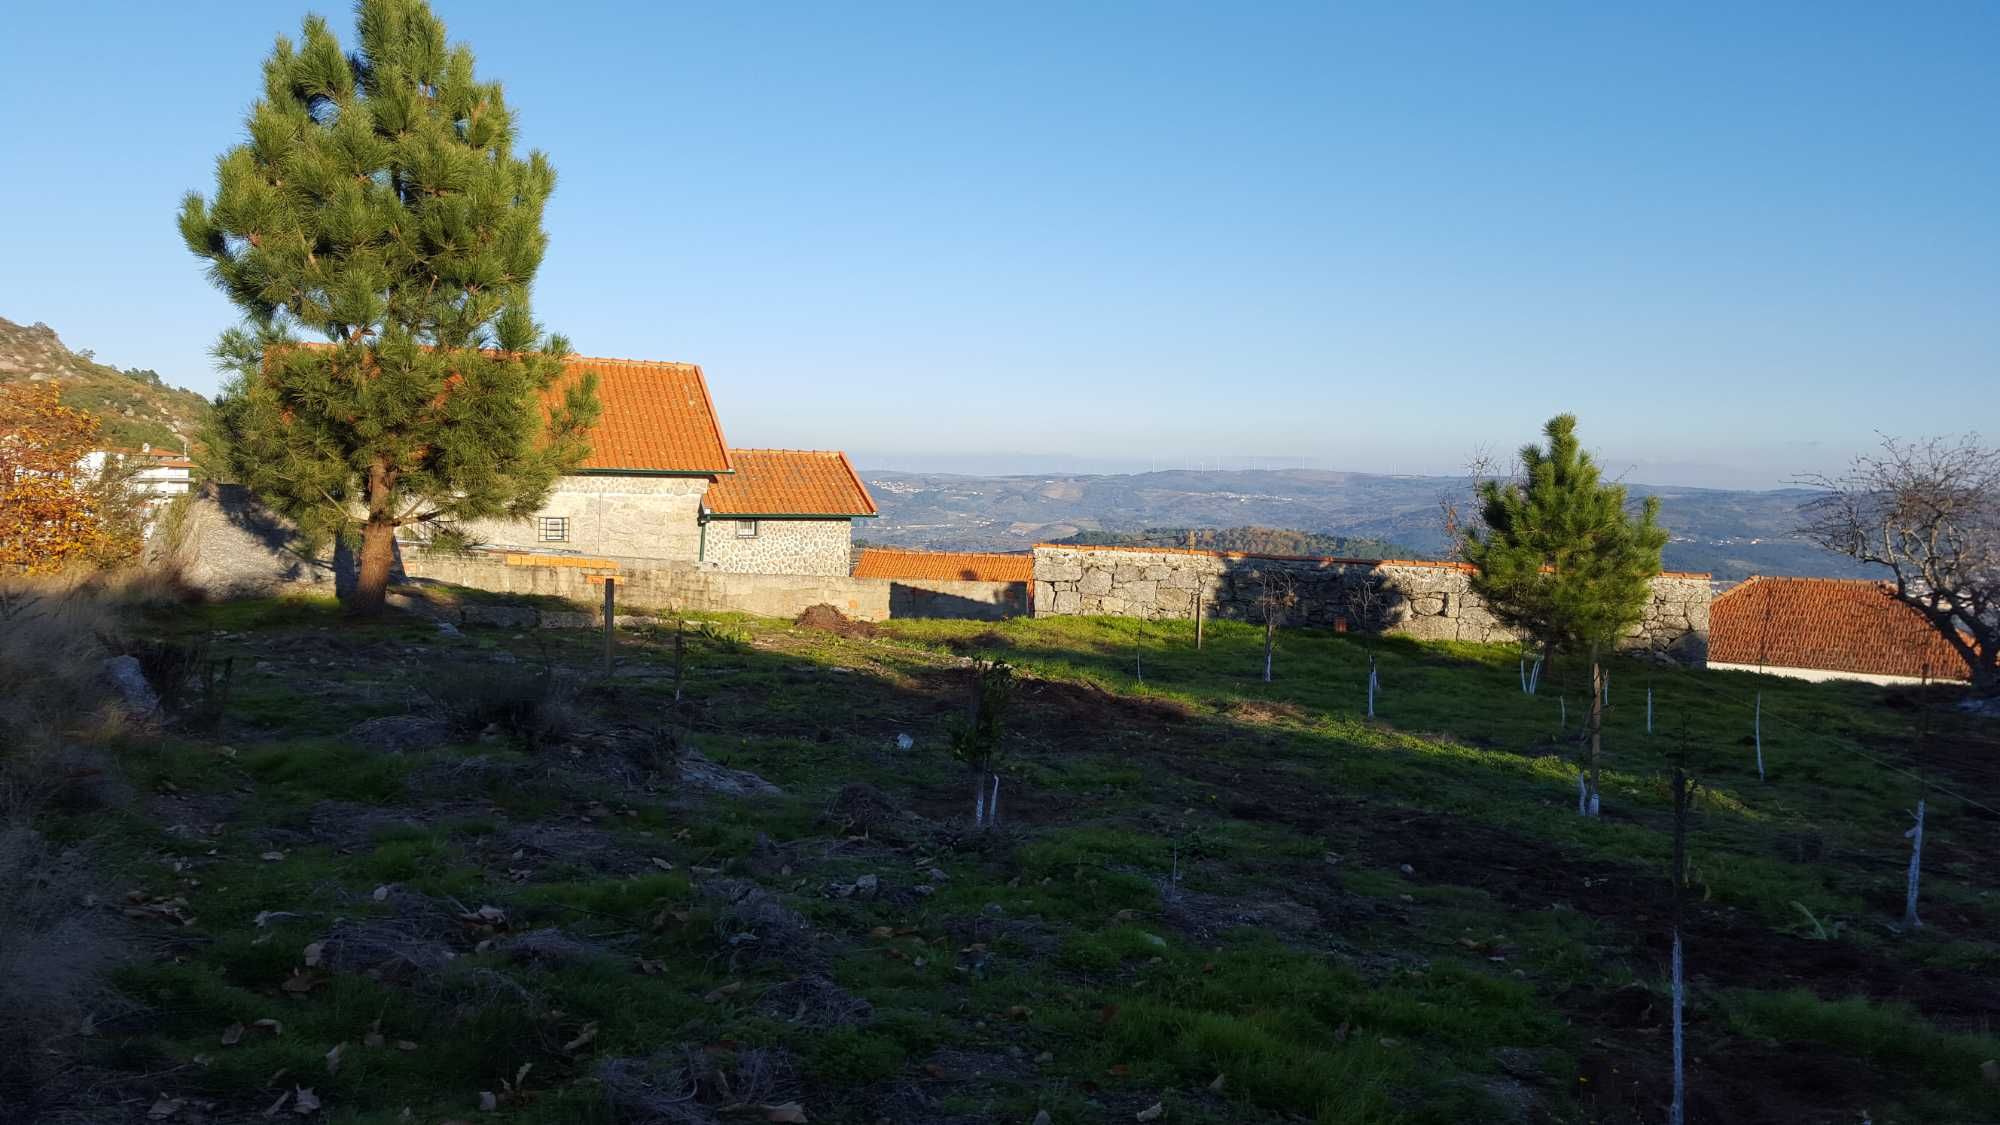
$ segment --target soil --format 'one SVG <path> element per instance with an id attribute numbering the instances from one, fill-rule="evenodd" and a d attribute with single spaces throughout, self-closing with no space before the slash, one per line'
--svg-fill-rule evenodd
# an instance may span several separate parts
<path id="1" fill-rule="evenodd" d="M 873 638 L 880 631 L 872 623 L 850 619 L 834 606 L 823 603 L 809 607 L 800 613 L 794 621 L 796 627 L 831 633 L 850 638 Z"/>

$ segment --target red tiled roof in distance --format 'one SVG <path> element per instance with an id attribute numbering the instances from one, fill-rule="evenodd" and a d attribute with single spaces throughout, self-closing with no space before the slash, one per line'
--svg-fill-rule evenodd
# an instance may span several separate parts
<path id="1" fill-rule="evenodd" d="M 733 449 L 728 452 L 735 474 L 721 477 L 707 491 L 703 503 L 712 514 L 734 517 L 775 517 L 786 516 L 869 517 L 877 515 L 876 505 L 844 453 L 837 451 L 811 451 L 768 449 Z"/>
<path id="2" fill-rule="evenodd" d="M 718 474 L 729 472 L 733 466 L 701 368 L 696 364 L 608 359 L 572 356 L 566 362 L 564 376 L 542 396 L 550 407 L 560 403 L 563 391 L 586 371 L 598 375 L 597 394 L 601 409 L 598 423 L 589 434 L 590 451 L 577 472 Z"/>
<path id="3" fill-rule="evenodd" d="M 1968 679 L 1970 674 L 1963 659 L 1920 613 L 1895 599 L 1888 584 L 1865 580 L 1754 577 L 1713 600 L 1710 612 L 1709 662 L 1938 679 Z"/>
<path id="4" fill-rule="evenodd" d="M 1029 582 L 1033 580 L 1034 560 L 1032 554 L 939 552 L 875 548 L 864 548 L 853 570 L 853 577 L 865 578 L 942 581 Z"/>

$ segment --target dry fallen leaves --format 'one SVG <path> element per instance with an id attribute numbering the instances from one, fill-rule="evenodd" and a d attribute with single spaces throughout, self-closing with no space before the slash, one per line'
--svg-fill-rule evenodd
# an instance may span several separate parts
<path id="1" fill-rule="evenodd" d="M 1165 1109 L 1163 1103 L 1156 1101 L 1153 1105 L 1135 1114 L 1135 1121 L 1146 1122 L 1161 1120 L 1165 1115 Z"/>
<path id="2" fill-rule="evenodd" d="M 323 942 L 314 942 L 305 946 L 303 950 L 303 962 L 306 967 L 317 967 L 321 964 L 325 947 Z"/>
<path id="3" fill-rule="evenodd" d="M 170 1098 L 162 1094 L 149 1109 L 147 1114 L 148 1120 L 167 1120 L 178 1114 L 185 1104 L 185 1099 L 175 1098 Z"/>
<path id="4" fill-rule="evenodd" d="M 225 1028 L 220 1037 L 220 1043 L 225 1046 L 234 1046 L 240 1042 L 245 1031 L 245 1027 L 241 1022 L 231 1024 Z"/>
<path id="5" fill-rule="evenodd" d="M 329 1076 L 335 1075 L 339 1068 L 347 1044 L 343 1042 L 337 1044 L 328 1051 L 325 1056 L 326 1069 Z"/>
<path id="6" fill-rule="evenodd" d="M 809 1120 L 803 1107 L 798 1102 L 788 1102 L 780 1104 L 763 1106 L 766 1122 L 793 1123 L 803 1123 Z"/>
<path id="7" fill-rule="evenodd" d="M 316 1096 L 312 1088 L 297 1087 L 295 1091 L 294 1101 L 292 1108 L 294 1113 L 301 1116 L 306 1116 L 318 1111 L 321 1107 L 321 1102 Z"/>

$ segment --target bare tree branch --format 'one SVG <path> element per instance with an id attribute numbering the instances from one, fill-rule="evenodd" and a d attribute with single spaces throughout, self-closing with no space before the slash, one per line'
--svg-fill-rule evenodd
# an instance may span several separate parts
<path id="1" fill-rule="evenodd" d="M 1935 438 L 1908 442 L 1884 436 L 1879 453 L 1863 454 L 1840 476 L 1812 475 L 1798 482 L 1823 492 L 1803 507 L 1802 534 L 1827 549 L 1889 570 L 1897 599 L 1919 612 L 1968 663 L 1975 695 L 2000 695 L 2000 449 L 1984 446 L 1976 434 L 1953 439 Z"/>

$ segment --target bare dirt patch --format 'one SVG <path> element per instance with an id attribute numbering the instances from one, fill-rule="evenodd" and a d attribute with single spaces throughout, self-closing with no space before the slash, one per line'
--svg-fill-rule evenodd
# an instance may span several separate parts
<path id="1" fill-rule="evenodd" d="M 880 632 L 872 623 L 850 619 L 833 605 L 823 603 L 806 608 L 794 620 L 794 626 L 801 628 L 831 633 L 850 638 L 873 638 Z"/>

